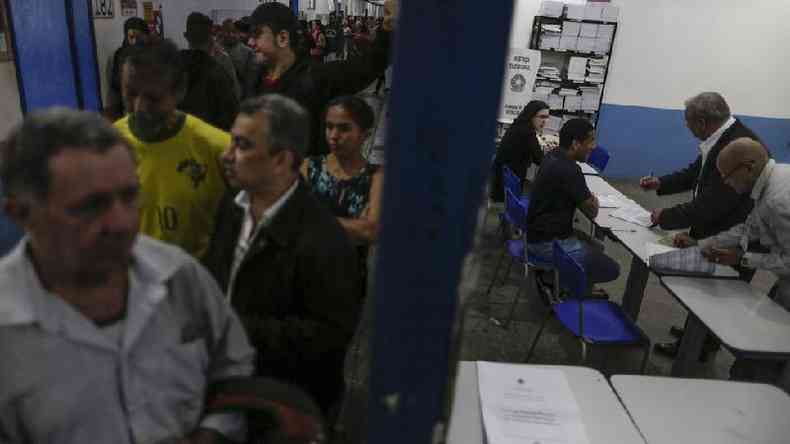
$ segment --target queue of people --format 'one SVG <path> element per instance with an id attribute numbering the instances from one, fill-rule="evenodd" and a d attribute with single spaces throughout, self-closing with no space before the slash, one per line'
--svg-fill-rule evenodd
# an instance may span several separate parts
<path id="1" fill-rule="evenodd" d="M 3 299 L 0 319 L 0 442 L 54 442 L 205 443 L 246 442 L 247 419 L 240 411 L 208 412 L 206 395 L 227 380 L 257 376 L 287 383 L 306 391 L 331 423 L 344 402 L 344 359 L 358 325 L 365 297 L 364 256 L 377 238 L 382 172 L 362 158 L 361 150 L 376 120 L 371 107 L 353 95 L 374 81 L 388 67 L 390 28 L 379 33 L 377 47 L 357 59 L 324 64 L 294 51 L 297 22 L 288 8 L 278 3 L 266 3 L 240 24 L 224 22 L 220 41 L 213 41 L 211 19 L 195 12 L 187 18 L 187 51 L 169 41 L 147 37 L 138 20 L 126 21 L 124 46 L 115 54 L 113 74 L 124 111 L 114 123 L 94 113 L 57 108 L 29 115 L 3 142 L 0 160 L 6 214 L 25 230 L 25 237 L 0 264 L 0 279 L 13 297 Z M 249 32 L 250 52 L 240 48 L 244 32 Z M 237 95 L 234 84 L 241 80 L 247 87 Z"/>

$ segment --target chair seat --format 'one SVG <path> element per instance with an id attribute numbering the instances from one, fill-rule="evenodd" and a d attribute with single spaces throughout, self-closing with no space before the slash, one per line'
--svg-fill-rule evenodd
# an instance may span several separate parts
<path id="1" fill-rule="evenodd" d="M 523 240 L 518 239 L 516 240 L 511 240 L 507 241 L 507 250 L 510 256 L 524 263 L 524 244 Z M 549 269 L 553 269 L 553 264 L 551 260 L 547 260 L 536 255 L 528 254 L 528 264 L 532 266 Z"/>
<path id="2" fill-rule="evenodd" d="M 584 339 L 597 343 L 637 343 L 643 339 L 642 333 L 627 317 L 620 306 L 612 302 L 603 300 L 584 300 Z M 579 330 L 579 300 L 569 300 L 551 306 L 558 320 L 577 336 L 581 336 Z"/>

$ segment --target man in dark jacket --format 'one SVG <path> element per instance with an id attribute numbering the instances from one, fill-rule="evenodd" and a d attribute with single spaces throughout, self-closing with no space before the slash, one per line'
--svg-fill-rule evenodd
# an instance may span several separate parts
<path id="1" fill-rule="evenodd" d="M 295 38 L 298 23 L 292 11 L 286 6 L 277 2 L 263 4 L 257 7 L 251 16 L 252 28 L 251 46 L 266 59 L 266 65 L 261 67 L 258 72 L 248 76 L 242 97 L 248 98 L 268 93 L 278 93 L 295 100 L 307 109 L 311 116 L 312 137 L 308 155 L 327 153 L 320 125 L 325 106 L 333 97 L 355 94 L 373 82 L 386 70 L 388 62 L 390 33 L 394 22 L 394 9 L 390 0 L 385 3 L 385 13 L 388 17 L 371 50 L 362 57 L 351 60 L 315 64 L 309 57 L 296 54 L 298 43 Z"/>
<path id="2" fill-rule="evenodd" d="M 259 375 L 275 378 L 300 386 L 313 396 L 326 413 L 338 402 L 343 386 L 342 372 L 344 355 L 357 323 L 361 288 L 356 253 L 349 239 L 332 214 L 315 199 L 300 178 L 299 169 L 309 141 L 309 117 L 305 110 L 293 100 L 274 94 L 246 100 L 233 126 L 231 145 L 223 155 L 228 180 L 243 191 L 226 195 L 219 209 L 206 263 L 240 316 L 258 353 L 257 370 Z"/>
<path id="3" fill-rule="evenodd" d="M 693 194 L 692 201 L 671 207 L 652 211 L 652 221 L 663 229 L 669 230 L 689 228 L 688 233 L 680 233 L 674 237 L 675 246 L 686 247 L 698 240 L 717 234 L 743 222 L 754 207 L 748 194 L 739 194 L 726 184 L 716 167 L 718 155 L 730 142 L 743 137 L 759 141 L 758 137 L 731 114 L 728 104 L 720 94 L 713 92 L 704 92 L 685 101 L 685 116 L 687 127 L 700 142 L 700 155 L 686 168 L 660 178 L 646 177 L 641 179 L 640 186 L 648 190 L 656 190 L 658 195 L 674 194 L 692 190 Z M 656 344 L 656 350 L 667 355 L 676 356 L 680 341 Z M 750 280 L 754 271 L 743 270 L 742 278 Z M 682 330 L 674 327 L 671 332 L 678 336 L 682 335 Z"/>
<path id="4" fill-rule="evenodd" d="M 209 53 L 210 44 L 211 21 L 208 16 L 198 13 L 192 13 L 188 16 L 185 36 L 191 49 L 180 52 L 187 76 L 188 82 L 186 94 L 179 104 L 180 110 L 193 115 L 218 128 L 229 130 L 238 111 L 239 102 L 234 92 L 234 80 L 229 74 Z"/>

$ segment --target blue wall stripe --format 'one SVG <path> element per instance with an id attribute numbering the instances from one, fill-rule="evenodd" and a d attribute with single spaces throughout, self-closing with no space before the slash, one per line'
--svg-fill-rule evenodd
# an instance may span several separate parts
<path id="1" fill-rule="evenodd" d="M 610 151 L 611 158 L 606 170 L 606 176 L 618 178 L 635 178 L 654 173 L 659 175 L 669 173 L 687 165 L 698 155 L 699 141 L 693 137 L 685 125 L 683 110 L 672 110 L 635 106 L 604 104 L 601 109 L 598 127 L 598 143 Z M 790 163 L 790 119 L 784 119 L 749 116 L 737 116 L 747 126 L 755 131 L 772 152 L 778 162 Z"/>

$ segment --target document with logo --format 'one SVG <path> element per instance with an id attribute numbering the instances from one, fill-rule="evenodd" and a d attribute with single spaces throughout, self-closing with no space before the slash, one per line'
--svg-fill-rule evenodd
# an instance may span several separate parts
<path id="1" fill-rule="evenodd" d="M 589 444 L 580 409 L 563 371 L 556 369 L 499 363 L 477 362 L 478 377 L 483 423 L 488 444 L 518 444 L 522 443 L 559 444 Z"/>

